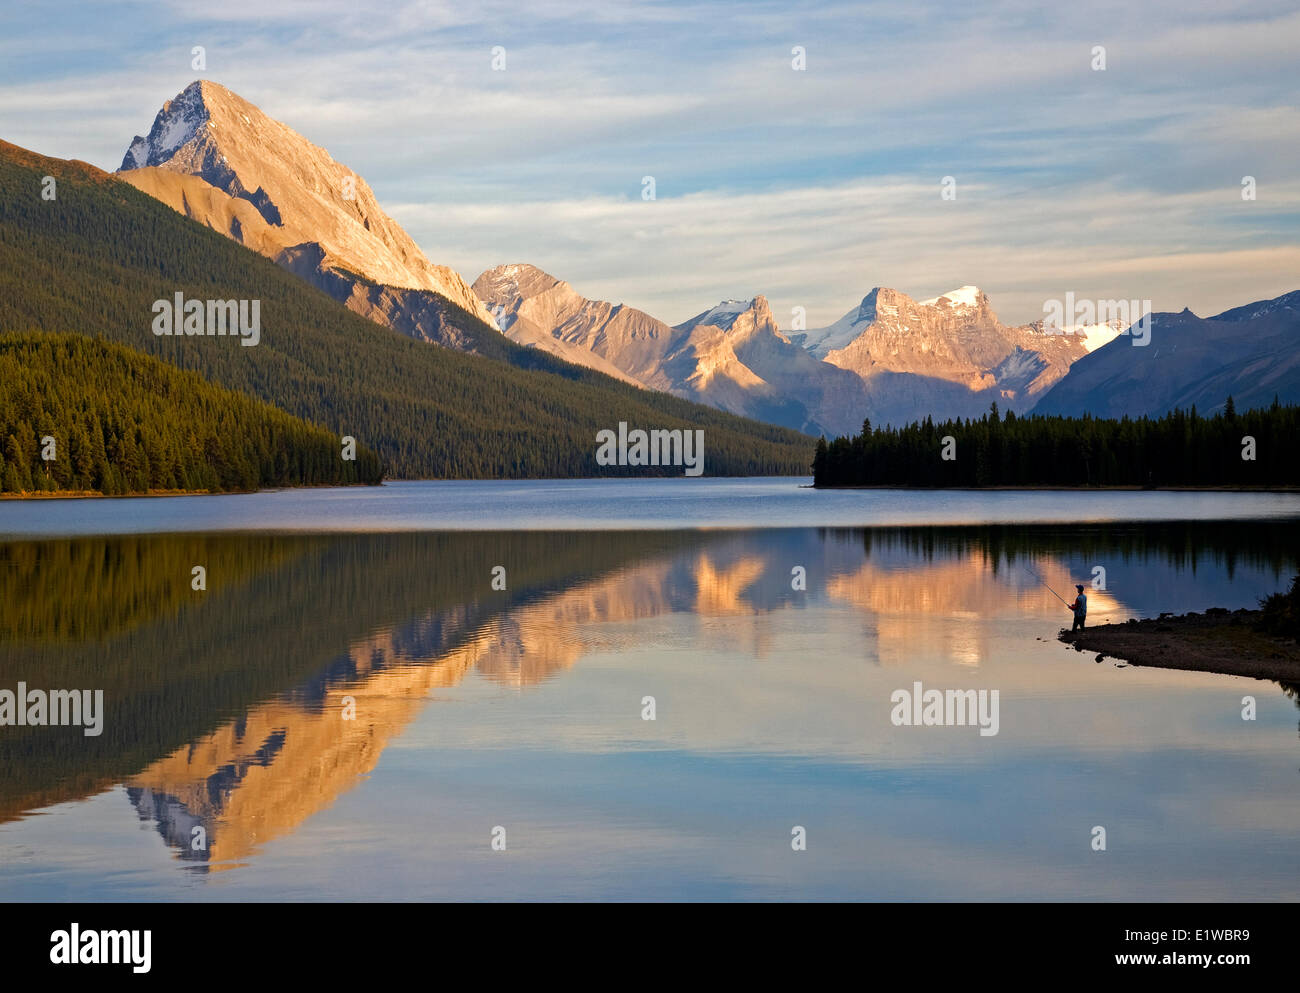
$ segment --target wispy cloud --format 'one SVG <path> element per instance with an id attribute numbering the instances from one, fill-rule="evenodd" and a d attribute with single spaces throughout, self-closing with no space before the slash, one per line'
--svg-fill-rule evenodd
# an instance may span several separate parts
<path id="1" fill-rule="evenodd" d="M 1028 321 L 1057 292 L 1149 298 L 1161 309 L 1212 310 L 1296 287 L 1300 126 L 1294 55 L 1300 36 L 1300 14 L 1292 4 L 1250 1 L 1203 10 L 1176 3 L 1083 2 L 1054 8 L 1013 0 L 964 8 L 946 3 L 582 3 L 552 0 L 540 5 L 397 2 L 380 11 L 334 0 L 269 4 L 239 0 L 201 7 L 177 3 L 91 3 L 65 26 L 34 10 L 0 14 L 0 115 L 7 140 L 114 169 L 131 136 L 147 129 L 159 105 L 200 74 L 236 90 L 358 170 L 434 259 L 473 275 L 501 261 L 534 261 L 588 293 L 638 305 L 676 321 L 724 295 L 767 294 L 778 310 L 805 305 L 813 322 L 837 318 L 877 282 L 927 296 L 970 281 L 986 286 L 1005 318 Z M 958 201 L 940 201 L 939 180 L 957 177 Z M 1240 200 L 1243 175 L 1258 178 L 1258 201 Z M 1090 69 L 1094 45 L 1107 46 L 1107 71 Z M 644 175 L 656 177 L 657 201 L 639 199 Z M 507 71 L 491 70 L 493 45 L 506 47 Z M 192 46 L 206 48 L 207 71 L 190 68 Z M 806 48 L 807 71 L 790 68 L 795 45 Z"/>
<path id="2" fill-rule="evenodd" d="M 465 264 L 468 278 L 499 261 L 532 261 L 590 296 L 630 304 L 674 323 L 723 297 L 767 296 L 783 324 L 795 306 L 805 307 L 811 326 L 828 323 L 852 308 L 873 285 L 889 285 L 923 299 L 970 282 L 985 287 L 1003 318 L 1018 322 L 1042 318 L 1044 301 L 1072 290 L 1079 298 L 1149 298 L 1156 310 L 1179 310 L 1188 305 L 1207 315 L 1298 282 L 1300 246 L 1268 234 L 1269 219 L 1277 213 L 1300 217 L 1300 180 L 1268 191 L 1269 205 L 1242 201 L 1235 190 L 1212 189 L 1159 196 L 1094 184 L 1062 191 L 1007 193 L 992 185 L 960 186 L 957 201 L 940 201 L 937 186 L 895 176 L 857 182 L 757 192 L 708 191 L 648 202 L 633 196 L 504 203 L 405 203 L 393 205 L 393 215 L 424 242 L 439 241 Z M 489 246 L 511 241 L 515 252 L 505 258 Z"/>

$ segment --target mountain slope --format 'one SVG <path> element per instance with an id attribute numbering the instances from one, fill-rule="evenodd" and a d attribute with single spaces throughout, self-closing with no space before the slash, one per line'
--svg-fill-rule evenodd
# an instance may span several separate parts
<path id="1" fill-rule="evenodd" d="M 111 338 L 273 404 L 379 451 L 391 476 L 403 477 L 510 478 L 653 473 L 656 468 L 602 467 L 595 462 L 596 432 L 627 422 L 633 427 L 704 428 L 707 474 L 806 473 L 810 442 L 797 434 L 633 387 L 506 342 L 511 364 L 413 342 L 354 314 L 266 259 L 187 219 L 129 185 L 82 163 L 47 158 L 0 142 L 0 331 L 65 330 Z M 261 344 L 249 348 L 228 337 L 156 337 L 151 331 L 154 301 L 171 300 L 177 291 L 189 299 L 258 299 L 261 313 Z M 44 202 L 39 194 L 46 174 L 57 179 L 57 199 Z M 680 469 L 659 467 L 659 474 L 680 474 Z"/>
<path id="2" fill-rule="evenodd" d="M 841 434 L 859 427 L 872 408 L 861 378 L 819 360 L 795 344 L 780 331 L 766 299 L 760 295 L 750 301 L 726 301 L 674 328 L 686 337 L 682 353 L 695 359 L 695 368 L 686 382 L 704 399 L 717 392 L 720 377 L 740 385 L 748 375 L 763 385 L 761 403 L 771 405 L 784 402 L 792 410 L 801 411 L 803 430 L 823 434 Z M 751 398 L 746 405 L 749 416 L 758 416 L 759 402 Z M 744 374 L 732 371 L 733 366 Z"/>
<path id="3" fill-rule="evenodd" d="M 611 369 L 636 383 L 741 415 L 813 433 L 840 433 L 860 426 L 864 410 L 864 392 L 857 378 L 826 365 L 794 345 L 779 331 L 766 300 L 727 301 L 674 328 L 635 308 L 584 298 L 568 284 L 530 264 L 496 266 L 480 275 L 472 285 L 509 338 L 598 369 Z"/>
<path id="4" fill-rule="evenodd" d="M 526 347 L 537 347 L 561 358 L 654 389 L 667 390 L 671 384 L 655 375 L 656 367 L 672 338 L 672 329 L 639 310 L 583 298 L 568 284 L 529 264 L 500 265 L 481 274 L 471 286 L 508 338 Z"/>
<path id="5" fill-rule="evenodd" d="M 50 491 L 91 491 L 107 494 L 141 493 L 153 490 L 249 490 L 272 486 L 379 483 L 382 473 L 378 455 L 360 448 L 354 460 L 343 461 L 337 436 L 274 407 L 204 381 L 201 377 L 121 345 L 71 334 L 30 333 L 0 335 L 0 439 L 6 439 L 0 455 L 0 491 L 11 493 Z M 54 459 L 47 462 L 38 456 L 44 436 L 55 439 Z"/>
<path id="6" fill-rule="evenodd" d="M 1219 410 L 1231 394 L 1238 411 L 1268 406 L 1276 395 L 1284 403 L 1300 403 L 1300 290 L 1270 300 L 1260 301 L 1203 320 L 1189 311 L 1150 315 L 1150 344 L 1136 348 L 1126 336 L 1117 339 L 1083 358 L 1035 405 L 1034 413 L 1109 416 L 1157 416 L 1175 408 L 1188 408 L 1194 404 L 1203 414 Z"/>
<path id="7" fill-rule="evenodd" d="M 383 211 L 367 183 L 320 148 L 241 97 L 215 83 L 201 79 L 191 84 L 161 108 L 148 135 L 134 137 L 119 169 L 122 178 L 180 212 L 279 262 L 359 313 L 415 337 L 467 350 L 491 351 L 496 331 L 491 318 L 463 278 L 451 268 L 431 263 L 405 231 Z"/>
<path id="8" fill-rule="evenodd" d="M 596 369 L 613 369 L 640 384 L 751 417 L 813 433 L 836 435 L 858 431 L 863 421 L 902 424 L 921 419 L 980 416 L 994 401 L 1007 410 L 1025 411 L 1078 359 L 1118 332 L 1117 326 L 1072 329 L 1074 333 L 1051 333 L 1039 325 L 1012 327 L 1001 324 L 982 291 L 970 285 L 920 303 L 894 289 L 876 288 L 855 308 L 831 326 L 806 332 L 780 331 L 764 297 L 725 301 L 674 327 L 636 309 L 583 297 L 567 283 L 529 264 L 497 265 L 479 276 L 472 285 L 508 337 Z"/>
<path id="9" fill-rule="evenodd" d="M 1024 411 L 1101 337 L 1114 332 L 1109 328 L 1076 334 L 1050 333 L 1041 324 L 1012 327 L 1001 324 L 982 290 L 966 285 L 935 298 L 919 302 L 890 287 L 875 287 L 858 306 L 827 327 L 789 337 L 827 363 L 856 373 L 865 383 L 871 419 L 877 423 L 905 424 L 926 418 L 977 417 L 995 402 L 1005 410 Z"/>
<path id="10" fill-rule="evenodd" d="M 1025 406 L 1025 395 L 1034 396 L 1063 375 L 1070 364 L 1087 352 L 1081 340 L 1071 336 L 1048 334 L 1032 326 L 1010 327 L 1000 324 L 985 294 L 976 287 L 968 286 L 930 301 L 918 302 L 896 290 L 877 287 L 862 301 L 851 329 L 857 333 L 846 345 L 825 351 L 826 361 L 868 378 L 875 372 L 911 373 L 958 383 L 974 392 L 997 389 L 1012 406 Z M 1019 351 L 1019 361 L 1005 363 Z M 1004 380 L 1012 372 L 1014 384 Z M 830 345 L 829 337 L 820 344 Z"/>

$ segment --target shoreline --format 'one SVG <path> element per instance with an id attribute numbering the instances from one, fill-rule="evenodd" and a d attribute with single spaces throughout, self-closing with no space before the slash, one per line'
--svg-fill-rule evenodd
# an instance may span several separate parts
<path id="1" fill-rule="evenodd" d="M 11 492 L 0 493 L 0 500 L 35 500 L 110 499 L 206 495 L 249 492 L 259 492 L 255 491 L 170 490 L 154 490 L 121 494 L 105 494 L 100 491 L 44 491 L 11 493 Z"/>
<path id="2" fill-rule="evenodd" d="M 1300 684 L 1300 644 L 1292 639 L 1255 630 L 1263 612 L 1258 610 L 1211 608 L 1203 614 L 1170 615 L 1085 628 L 1076 634 L 1062 628 L 1057 639 L 1079 651 L 1098 652 L 1097 662 L 1112 658 L 1135 666 L 1232 675 Z"/>
<path id="3" fill-rule="evenodd" d="M 811 485 L 800 487 L 815 490 L 880 490 L 945 491 L 982 492 L 988 491 L 1061 492 L 1156 492 L 1289 492 L 1300 493 L 1300 486 L 1283 485 L 1275 486 L 1232 486 L 1228 485 L 1182 486 L 1146 486 L 1130 485 L 1108 486 L 1070 486 L 1066 485 L 1018 486 L 1013 485 L 973 487 L 945 486 L 907 486 L 899 484 L 872 484 L 849 486 L 823 486 Z"/>
<path id="4" fill-rule="evenodd" d="M 147 491 L 116 494 L 106 494 L 100 491 L 42 491 L 13 493 L 0 491 L 0 500 L 22 501 L 27 500 L 60 500 L 101 499 L 105 500 L 122 499 L 184 497 L 204 495 L 246 495 L 301 490 L 382 486 L 382 481 L 378 483 L 341 483 L 307 484 L 295 486 L 277 486 L 246 490 L 170 490 L 156 489 Z"/>
<path id="5" fill-rule="evenodd" d="M 0 492 L 0 501 L 153 498 L 210 495 L 243 495 L 300 490 L 378 486 L 396 482 L 562 482 L 595 480 L 668 479 L 676 476 L 598 477 L 541 477 L 486 479 L 474 477 L 459 479 L 440 478 L 418 479 L 400 479 L 386 478 L 377 483 L 326 483 L 268 487 L 248 490 L 156 490 L 106 495 L 100 491 L 42 491 Z M 1135 492 L 1263 493 L 1300 493 L 1300 486 L 1275 486 L 1253 487 L 1231 486 L 1177 486 L 1163 487 L 1117 486 L 1106 487 L 1064 486 L 921 487 L 889 484 L 854 486 L 817 486 L 801 482 L 796 488 L 802 490 L 842 491 L 893 490 L 909 492 L 1042 492 L 1046 493 Z M 726 476 L 700 477 L 706 479 L 799 479 L 807 476 Z"/>

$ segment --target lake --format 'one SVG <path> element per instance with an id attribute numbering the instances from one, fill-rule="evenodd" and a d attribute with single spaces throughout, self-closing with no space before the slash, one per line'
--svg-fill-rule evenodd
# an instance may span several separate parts
<path id="1" fill-rule="evenodd" d="M 213 497 L 0 502 L 0 689 L 102 689 L 101 734 L 80 727 L 0 726 L 0 900 L 1297 900 L 1300 880 L 1290 869 L 1300 848 L 1300 693 L 1274 682 L 1101 663 L 1056 641 L 1075 582 L 1089 584 L 1089 623 L 1213 607 L 1251 607 L 1300 570 L 1300 495 L 1130 492 L 812 491 L 795 479 L 425 483 Z M 929 689 L 986 706 L 962 724 L 927 726 L 897 720 Z"/>
<path id="2" fill-rule="evenodd" d="M 1300 494 L 1185 491 L 812 490 L 810 478 L 700 478 L 670 479 L 391 482 L 379 487 L 301 489 L 215 496 L 0 501 L 0 536 L 150 533 L 211 531 L 342 532 L 461 530 L 592 530 L 974 524 L 1075 523 L 1126 520 L 1222 520 L 1296 517 L 1300 512 Z"/>

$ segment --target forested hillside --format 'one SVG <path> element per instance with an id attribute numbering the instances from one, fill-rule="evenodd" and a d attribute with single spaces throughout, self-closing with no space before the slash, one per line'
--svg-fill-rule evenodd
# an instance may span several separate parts
<path id="1" fill-rule="evenodd" d="M 292 485 L 378 483 L 383 473 L 376 453 L 357 445 L 356 460 L 343 460 L 340 438 L 270 405 L 211 384 L 194 372 L 183 371 L 121 345 L 71 334 L 29 333 L 0 335 L 0 491 L 8 493 L 66 491 L 110 494 L 141 493 L 152 490 L 225 491 Z"/>
<path id="2" fill-rule="evenodd" d="M 508 346 L 499 361 L 410 340 L 361 318 L 269 261 L 188 219 L 123 182 L 84 164 L 51 159 L 0 142 L 0 331 L 58 330 L 105 336 L 268 402 L 341 435 L 352 435 L 381 454 L 387 474 L 402 477 L 515 478 L 682 473 L 679 467 L 602 467 L 595 462 L 596 433 L 625 421 L 633 428 L 702 428 L 705 432 L 705 471 L 708 475 L 806 473 L 810 441 L 804 436 L 622 383 L 531 350 Z M 260 344 L 251 348 L 230 337 L 156 337 L 151 330 L 153 301 L 170 299 L 179 291 L 188 299 L 258 299 L 261 318 Z M 56 200 L 41 197 L 45 175 L 57 181 Z"/>
<path id="3" fill-rule="evenodd" d="M 1172 412 L 1160 418 L 1116 419 L 999 415 L 995 404 L 981 419 L 915 423 L 903 428 L 865 426 L 861 435 L 818 444 L 813 462 L 816 487 L 889 485 L 923 487 L 1042 486 L 1233 486 L 1252 487 L 1300 485 L 1300 460 L 1296 456 L 1296 439 L 1300 437 L 1300 407 L 1273 405 L 1267 409 L 1238 414 L 1230 397 L 1225 410 L 1207 419 L 1194 410 Z"/>

